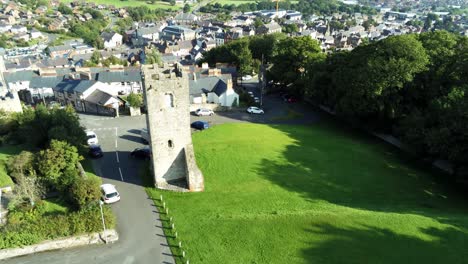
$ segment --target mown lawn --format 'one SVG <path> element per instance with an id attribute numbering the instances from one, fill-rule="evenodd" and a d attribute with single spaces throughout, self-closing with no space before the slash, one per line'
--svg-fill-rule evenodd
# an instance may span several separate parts
<path id="1" fill-rule="evenodd" d="M 431 263 L 468 263 L 468 213 L 466 200 L 457 193 L 438 181 L 444 175 L 432 175 L 412 167 L 401 158 L 401 154 L 375 140 L 364 137 L 325 122 L 310 126 L 272 126 L 252 124 L 223 124 L 193 135 L 197 161 L 204 174 L 206 191 L 202 193 L 175 193 L 149 189 L 150 194 L 157 200 L 162 193 L 169 210 L 169 217 L 173 217 L 177 231 L 190 263 Z M 175 239 L 169 238 L 171 245 L 177 244 Z"/>
<path id="2" fill-rule="evenodd" d="M 14 185 L 11 179 L 7 174 L 6 165 L 7 160 L 12 156 L 18 154 L 23 150 L 23 146 L 17 146 L 3 145 L 5 146 L 0 146 L 0 188 L 2 187 Z"/>

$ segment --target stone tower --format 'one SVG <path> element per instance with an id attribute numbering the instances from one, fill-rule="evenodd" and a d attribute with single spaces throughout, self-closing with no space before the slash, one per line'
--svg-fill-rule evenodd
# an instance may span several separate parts
<path id="1" fill-rule="evenodd" d="M 204 183 L 203 176 L 196 163 L 191 135 L 189 103 L 189 84 L 187 76 L 182 71 L 180 64 L 170 65 L 146 65 L 142 65 L 142 76 L 144 88 L 144 96 L 148 111 L 147 116 L 147 125 L 150 138 L 150 144 L 152 151 L 152 165 L 156 187 L 163 189 L 170 189 L 175 186 L 183 187 L 191 191 L 204 191 Z"/>

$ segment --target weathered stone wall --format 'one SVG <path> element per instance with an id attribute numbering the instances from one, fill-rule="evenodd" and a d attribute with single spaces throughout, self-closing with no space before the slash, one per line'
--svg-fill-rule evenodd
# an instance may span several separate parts
<path id="1" fill-rule="evenodd" d="M 193 166 L 187 166 L 187 158 L 184 150 L 186 146 L 192 144 L 190 125 L 189 98 L 189 89 L 187 76 L 183 74 L 181 70 L 177 65 L 173 66 L 143 65 L 142 69 L 144 84 L 144 94 L 148 112 L 147 116 L 147 125 L 151 136 L 152 163 L 156 187 L 164 188 L 169 182 L 187 178 L 187 167 L 193 168 Z M 189 160 L 195 160 L 194 157 Z"/>
<path id="2" fill-rule="evenodd" d="M 46 251 L 68 248 L 74 247 L 94 244 L 111 243 L 116 242 L 119 238 L 117 232 L 114 230 L 106 230 L 105 232 L 88 234 L 84 235 L 48 241 L 33 245 L 20 248 L 4 249 L 0 251 L 0 260 L 25 255 Z"/>

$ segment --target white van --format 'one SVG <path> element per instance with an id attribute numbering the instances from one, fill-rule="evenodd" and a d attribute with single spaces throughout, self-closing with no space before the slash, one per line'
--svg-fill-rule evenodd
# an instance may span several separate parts
<path id="1" fill-rule="evenodd" d="M 150 141 L 150 136 L 148 130 L 146 128 L 142 128 L 141 131 L 141 136 L 142 140 L 146 143 L 149 143 Z"/>

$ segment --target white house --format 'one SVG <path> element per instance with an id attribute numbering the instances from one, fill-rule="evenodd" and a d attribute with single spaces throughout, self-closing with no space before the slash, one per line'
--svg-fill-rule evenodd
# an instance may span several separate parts
<path id="1" fill-rule="evenodd" d="M 101 84 L 101 90 L 106 92 L 114 96 L 121 94 L 138 93 L 142 92 L 141 77 L 141 72 L 138 70 L 127 70 L 119 69 L 117 70 L 111 70 L 98 73 L 97 79 Z"/>
<path id="2" fill-rule="evenodd" d="M 104 47 L 107 48 L 114 48 L 118 46 L 122 45 L 123 37 L 123 36 L 117 33 L 113 32 L 109 33 L 107 32 L 103 32 L 101 35 L 104 41 Z"/>
<path id="3" fill-rule="evenodd" d="M 30 31 L 30 35 L 31 39 L 33 39 L 42 38 L 43 36 L 43 34 L 39 31 L 35 29 L 33 29 Z"/>
<path id="4" fill-rule="evenodd" d="M 197 76 L 197 72 L 192 74 L 193 78 L 189 82 L 190 100 L 192 104 L 203 104 L 207 103 L 218 104 L 222 106 L 237 106 L 239 102 L 239 95 L 234 91 L 232 83 L 232 78 L 230 74 L 226 74 L 213 76 L 212 75 L 206 76 Z"/>
<path id="5" fill-rule="evenodd" d="M 11 33 L 15 34 L 22 33 L 27 33 L 27 28 L 25 26 L 19 25 L 15 25 L 10 28 Z"/>

